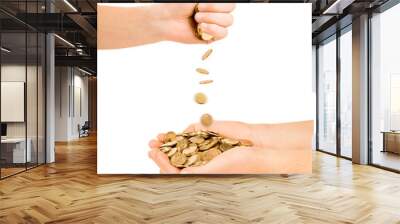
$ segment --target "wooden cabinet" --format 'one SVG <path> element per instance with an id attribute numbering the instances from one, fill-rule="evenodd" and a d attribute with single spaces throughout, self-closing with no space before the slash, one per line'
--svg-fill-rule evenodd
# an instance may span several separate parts
<path id="1" fill-rule="evenodd" d="M 400 154 L 400 132 L 382 132 L 383 134 L 383 152 L 390 152 Z"/>

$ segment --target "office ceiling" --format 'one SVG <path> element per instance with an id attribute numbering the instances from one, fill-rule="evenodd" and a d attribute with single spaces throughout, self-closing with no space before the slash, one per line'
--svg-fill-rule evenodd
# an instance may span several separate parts
<path id="1" fill-rule="evenodd" d="M 59 65 L 69 65 L 86 67 L 94 71 L 96 70 L 96 29 L 97 25 L 96 6 L 97 3 L 109 2 L 113 3 L 120 2 L 153 2 L 148 0 L 142 1 L 125 0 L 120 1 L 116 0 L 47 0 L 47 11 L 46 9 L 46 0 L 33 1 L 17 0 L 1 0 L 0 5 L 0 21 L 3 32 L 18 32 L 30 27 L 40 31 L 55 32 L 61 37 L 74 45 L 74 48 L 60 38 L 56 38 L 56 63 Z M 249 2 L 290 3 L 312 3 L 313 43 L 318 42 L 335 32 L 337 21 L 339 20 L 351 22 L 351 17 L 367 10 L 376 8 L 389 0 L 255 0 Z M 53 13 L 49 13 L 49 4 L 52 9 Z M 340 26 L 345 26 L 347 22 L 342 22 Z"/>

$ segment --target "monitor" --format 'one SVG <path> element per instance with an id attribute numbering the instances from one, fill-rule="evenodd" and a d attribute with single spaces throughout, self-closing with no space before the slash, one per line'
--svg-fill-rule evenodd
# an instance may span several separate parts
<path id="1" fill-rule="evenodd" d="M 7 124 L 5 123 L 1 123 L 1 134 L 2 138 L 3 136 L 7 136 Z"/>

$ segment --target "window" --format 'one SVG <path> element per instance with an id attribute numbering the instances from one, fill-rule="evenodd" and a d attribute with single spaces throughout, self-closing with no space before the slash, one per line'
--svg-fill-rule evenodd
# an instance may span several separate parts
<path id="1" fill-rule="evenodd" d="M 340 128 L 340 154 L 345 157 L 352 158 L 352 36 L 351 25 L 342 31 L 340 38 L 340 123 L 341 121 Z"/>
<path id="2" fill-rule="evenodd" d="M 372 123 L 370 133 L 371 131 L 372 149 L 370 155 L 371 162 L 376 165 L 386 167 L 391 169 L 400 170 L 400 65 L 399 61 L 400 55 L 400 34 L 398 31 L 398 25 L 400 22 L 400 6 L 399 4 L 379 14 L 375 14 L 371 19 L 371 35 L 372 42 L 371 57 L 372 61 L 371 82 L 371 109 L 370 114 Z"/>

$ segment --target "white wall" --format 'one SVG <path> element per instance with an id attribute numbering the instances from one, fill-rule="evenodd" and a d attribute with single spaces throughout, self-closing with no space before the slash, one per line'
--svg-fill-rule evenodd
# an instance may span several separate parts
<path id="1" fill-rule="evenodd" d="M 55 141 L 67 141 L 69 138 L 68 134 L 69 132 L 69 126 L 68 122 L 69 116 L 69 86 L 71 82 L 70 79 L 70 71 L 68 67 L 56 67 L 55 70 Z"/>
<path id="2" fill-rule="evenodd" d="M 77 69 L 69 67 L 56 67 L 55 100 L 55 121 L 56 125 L 55 138 L 56 141 L 67 141 L 79 138 L 78 124 L 83 125 L 84 122 L 88 120 L 88 78 Z M 81 105 L 81 114 L 79 110 L 79 105 Z"/>
<path id="3" fill-rule="evenodd" d="M 19 82 L 26 82 L 26 70 L 27 68 L 28 79 L 30 85 L 36 85 L 36 81 L 33 81 L 32 75 L 36 76 L 36 67 L 32 66 L 25 67 L 25 65 L 11 64 L 7 65 L 1 65 L 1 81 L 4 82 L 16 81 Z M 25 122 L 7 122 L 7 137 L 25 137 Z M 28 98 L 33 96 L 36 100 L 36 88 L 28 88 L 28 94 L 27 92 L 28 100 L 27 98 L 28 104 L 34 100 Z M 36 113 L 28 113 L 28 122 L 36 121 Z M 31 106 L 29 112 L 36 108 L 36 104 L 32 105 L 28 105 Z M 32 125 L 28 125 L 28 137 L 30 132 L 29 128 L 34 126 Z M 2 108 L 3 111 L 7 108 Z M 33 91 L 34 92 L 30 92 L 30 90 Z M 36 131 L 36 126 L 34 128 Z M 30 116 L 33 115 L 33 117 Z"/>

